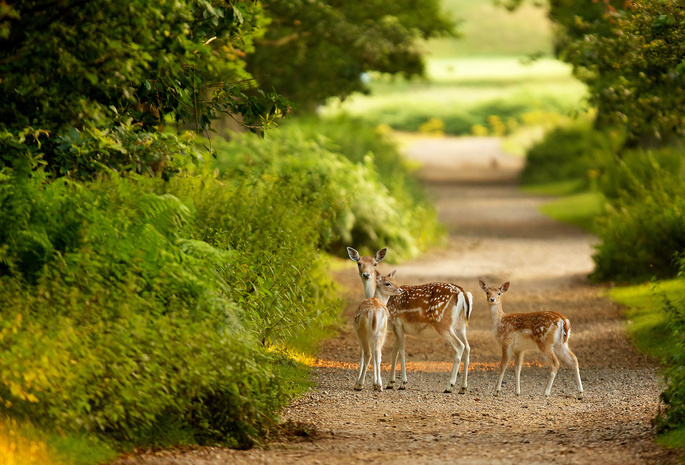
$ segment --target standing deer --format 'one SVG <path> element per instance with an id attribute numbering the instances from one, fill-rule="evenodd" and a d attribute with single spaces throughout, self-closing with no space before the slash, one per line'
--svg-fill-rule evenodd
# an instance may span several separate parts
<path id="1" fill-rule="evenodd" d="M 569 348 L 568 343 L 571 329 L 569 320 L 559 313 L 548 311 L 529 313 L 505 314 L 502 309 L 501 295 L 508 290 L 510 283 L 506 282 L 496 289 L 490 289 L 483 281 L 479 279 L 480 286 L 486 294 L 492 315 L 493 331 L 502 348 L 502 356 L 499 376 L 494 395 L 499 396 L 503 379 L 509 361 L 514 355 L 515 359 L 516 389 L 516 396 L 520 396 L 520 375 L 524 352 L 528 350 L 539 350 L 544 355 L 550 366 L 550 371 L 544 395 L 546 399 L 550 394 L 553 383 L 560 365 L 557 356 L 575 370 L 578 393 L 577 398 L 582 400 L 583 390 L 577 358 Z"/>
<path id="2" fill-rule="evenodd" d="M 464 370 L 460 394 L 467 392 L 467 384 L 470 348 L 466 335 L 466 325 L 472 309 L 472 295 L 461 287 L 453 284 L 436 282 L 415 286 L 401 286 L 402 295 L 390 297 L 387 305 L 390 316 L 390 322 L 395 338 L 392 355 L 390 380 L 387 389 L 393 389 L 395 382 L 397 357 L 400 356 L 402 384 L 397 389 L 405 389 L 407 383 L 404 334 L 417 334 L 428 326 L 432 326 L 451 345 L 455 352 L 454 364 L 448 386 L 444 392 L 449 393 L 456 383 L 459 368 L 463 356 Z M 361 256 L 355 249 L 347 247 L 349 257 L 358 264 L 359 272 L 367 297 L 371 291 L 371 286 L 375 281 L 368 278 L 379 274 L 376 268 L 378 262 L 385 258 L 387 248 L 379 250 L 375 257 Z"/>
<path id="3" fill-rule="evenodd" d="M 387 276 L 378 276 L 373 278 L 376 283 L 374 297 L 367 299 L 360 304 L 356 313 L 354 323 L 361 350 L 360 370 L 355 386 L 355 390 L 362 390 L 369 362 L 373 361 L 373 386 L 375 391 L 382 391 L 381 368 L 381 351 L 386 338 L 389 315 L 386 305 L 389 298 L 394 295 L 398 295 L 402 292 L 394 279 L 396 271 L 394 271 Z"/>

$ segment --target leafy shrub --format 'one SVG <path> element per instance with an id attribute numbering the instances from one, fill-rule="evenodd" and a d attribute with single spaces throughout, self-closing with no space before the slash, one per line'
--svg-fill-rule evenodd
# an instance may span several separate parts
<path id="1" fill-rule="evenodd" d="M 624 159 L 599 182 L 609 197 L 609 204 L 606 214 L 598 220 L 597 232 L 602 241 L 594 257 L 596 268 L 593 277 L 600 280 L 613 279 L 624 281 L 632 281 L 657 277 L 672 277 L 678 272 L 678 264 L 674 259 L 674 254 L 685 252 L 685 194 L 683 166 L 683 151 L 677 157 L 670 151 L 648 152 L 641 151 L 625 154 Z"/>
<path id="2" fill-rule="evenodd" d="M 183 434 L 188 441 L 248 446 L 258 439 L 287 397 L 277 376 L 280 355 L 263 350 L 257 342 L 286 338 L 294 325 L 318 322 L 331 302 L 322 273 L 311 272 L 322 269 L 314 244 L 321 243 L 326 220 L 312 215 L 312 208 L 297 209 L 302 191 L 289 185 L 255 181 L 251 184 L 226 184 L 210 178 L 182 179 L 168 185 L 157 179 L 122 179 L 115 176 L 85 185 L 62 179 L 50 183 L 40 170 L 29 178 L 7 170 L 0 172 L 0 202 L 3 225 L 0 232 L 0 352 L 0 396 L 3 413 L 69 431 L 85 430 L 135 444 L 154 444 L 173 434 Z M 261 230 L 253 237 L 268 238 L 248 247 L 252 224 Z M 288 207 L 276 212 L 274 197 Z M 305 228 L 305 218 L 317 226 Z M 245 206 L 237 199 L 252 199 Z"/>
<path id="3" fill-rule="evenodd" d="M 158 174 L 167 179 L 189 163 L 197 161 L 197 152 L 191 143 L 192 135 L 186 133 L 180 137 L 172 134 L 144 131 L 141 124 L 120 124 L 105 128 L 84 128 L 80 130 L 72 127 L 52 135 L 48 131 L 25 128 L 20 131 L 0 130 L 0 165 L 26 170 L 37 165 L 47 165 L 53 168 L 52 174 L 58 176 L 67 176 L 73 179 L 90 179 L 99 173 L 110 170 L 139 173 Z"/>
<path id="4" fill-rule="evenodd" d="M 663 308 L 668 317 L 668 325 L 675 338 L 679 350 L 673 351 L 673 355 L 666 360 L 667 367 L 664 372 L 667 382 L 667 386 L 660 396 L 664 406 L 657 417 L 657 430 L 662 433 L 681 428 L 685 428 L 685 299 L 673 300 L 665 298 Z M 683 289 L 685 289 L 685 256 L 680 255 L 680 265 L 681 277 L 679 281 Z"/>
<path id="5" fill-rule="evenodd" d="M 599 179 L 598 185 L 602 193 L 608 198 L 615 199 L 623 196 L 627 196 L 633 199 L 638 199 L 643 196 L 645 191 L 662 188 L 666 184 L 676 184 L 668 188 L 675 192 L 685 177 L 685 150 L 673 148 L 665 148 L 657 150 L 631 150 L 622 152 L 616 163 L 607 166 L 604 173 Z"/>
<path id="6" fill-rule="evenodd" d="M 549 131 L 542 140 L 531 148 L 527 153 L 526 164 L 521 176 L 521 184 L 539 184 L 557 181 L 581 179 L 586 187 L 590 185 L 590 180 L 611 166 L 614 162 L 614 155 L 618 149 L 619 137 L 591 129 L 589 120 L 566 126 L 562 126 Z"/>
<path id="7" fill-rule="evenodd" d="M 332 140 L 320 135 L 315 139 L 299 127 L 286 127 L 278 131 L 272 131 L 262 140 L 236 134 L 230 143 L 216 138 L 212 143 L 217 155 L 216 164 L 224 178 L 230 179 L 244 177 L 247 173 L 302 185 L 302 199 L 308 203 L 323 198 L 322 209 L 332 216 L 332 225 L 327 242 L 342 255 L 346 245 L 355 244 L 360 247 L 377 248 L 381 245 L 392 247 L 396 257 L 407 257 L 416 255 L 421 247 L 435 240 L 439 233 L 433 210 L 425 203 L 419 203 L 406 192 L 402 192 L 402 185 L 408 185 L 398 154 L 392 153 L 397 160 L 395 167 L 385 161 L 381 164 L 388 173 L 396 172 L 403 176 L 396 178 L 392 175 L 380 176 L 374 162 L 374 153 L 368 152 L 361 155 L 360 144 L 348 142 L 346 147 L 349 157 L 342 155 L 336 147 L 338 140 Z M 382 155 L 389 158 L 387 150 L 381 150 Z M 350 158 L 362 158 L 353 164 Z M 383 183 L 390 184 L 392 191 Z"/>

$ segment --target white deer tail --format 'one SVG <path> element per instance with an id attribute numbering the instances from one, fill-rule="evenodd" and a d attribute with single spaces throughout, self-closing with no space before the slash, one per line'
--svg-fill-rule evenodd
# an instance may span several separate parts
<path id="1" fill-rule="evenodd" d="M 470 318 L 472 308 L 473 300 L 472 294 L 469 292 L 459 292 L 457 298 L 457 306 L 463 310 L 466 321 Z M 464 298 L 466 294 L 466 299 Z"/>

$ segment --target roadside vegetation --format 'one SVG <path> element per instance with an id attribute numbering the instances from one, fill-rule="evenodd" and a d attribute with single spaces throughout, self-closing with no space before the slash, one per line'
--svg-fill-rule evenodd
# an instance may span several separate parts
<path id="1" fill-rule="evenodd" d="M 323 123 L 305 111 L 332 94 L 365 89 L 358 69 L 421 75 L 424 64 L 414 40 L 452 33 L 453 25 L 440 13 L 437 2 L 427 1 L 408 16 L 406 2 L 381 2 L 364 9 L 350 3 L 331 9 L 323 3 L 271 2 L 102 2 L 58 2 L 43 12 L 22 1 L 0 9 L 0 277 L 0 464 L 74 465 L 100 463 L 126 450 L 204 444 L 246 448 L 263 441 L 278 426 L 281 407 L 310 387 L 309 366 L 321 340 L 335 328 L 341 303 L 329 269 L 350 243 L 365 251 L 390 246 L 393 260 L 411 257 L 439 241 L 443 234 L 433 210 L 386 132 L 347 118 Z M 313 40 L 328 56 L 293 53 Z M 219 122 L 232 121 L 233 132 L 212 133 Z M 342 77 L 337 80 L 318 80 L 315 68 Z M 318 29 L 324 22 L 337 29 L 334 38 Z M 362 34 L 374 38 L 372 51 L 357 39 Z M 259 87 L 262 72 L 275 78 Z"/>
<path id="2" fill-rule="evenodd" d="M 543 211 L 553 217 L 576 224 L 595 233 L 600 238 L 594 257 L 595 269 L 591 277 L 594 281 L 619 284 L 610 291 L 610 296 L 627 307 L 628 330 L 639 349 L 662 360 L 667 386 L 661 397 L 664 406 L 656 420 L 661 442 L 670 446 L 685 447 L 685 292 L 685 150 L 683 146 L 685 127 L 681 109 L 685 98 L 685 71 L 684 58 L 685 16 L 678 2 L 643 0 L 635 2 L 558 2 L 550 9 L 550 16 L 559 26 L 555 41 L 559 57 L 573 66 L 574 75 L 588 85 L 588 101 L 595 110 L 581 118 L 558 125 L 528 150 L 526 167 L 521 179 L 525 189 L 531 192 L 568 195 L 543 207 Z M 514 8 L 522 2 L 512 1 L 509 5 Z"/>

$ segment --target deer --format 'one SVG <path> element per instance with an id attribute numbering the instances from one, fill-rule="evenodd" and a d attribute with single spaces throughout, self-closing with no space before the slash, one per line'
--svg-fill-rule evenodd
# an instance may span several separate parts
<path id="1" fill-rule="evenodd" d="M 391 373 L 387 389 L 393 389 L 395 385 L 397 358 L 400 357 L 401 375 L 401 383 L 397 389 L 405 390 L 407 383 L 405 349 L 404 338 L 405 334 L 418 334 L 431 325 L 439 335 L 446 339 L 455 352 L 454 363 L 448 386 L 443 392 L 451 393 L 456 383 L 460 363 L 464 359 L 464 369 L 460 394 L 465 394 L 468 387 L 468 372 L 470 348 L 466 335 L 466 326 L 471 313 L 473 300 L 471 293 L 458 285 L 441 282 L 433 282 L 416 286 L 401 286 L 402 293 L 389 299 L 387 305 L 390 316 L 390 325 L 395 336 L 391 360 Z M 375 256 L 362 256 L 352 247 L 347 248 L 349 257 L 358 264 L 359 274 L 367 296 L 371 293 L 375 282 L 371 277 L 379 275 L 377 264 L 387 255 L 387 248 L 379 250 Z"/>
<path id="2" fill-rule="evenodd" d="M 522 366 L 524 352 L 530 350 L 539 350 L 544 356 L 550 367 L 549 375 L 544 393 L 545 398 L 549 397 L 553 383 L 560 365 L 559 358 L 576 371 L 575 375 L 578 392 L 577 399 L 581 400 L 583 396 L 583 390 L 577 358 L 568 345 L 571 329 L 570 321 L 564 316 L 556 312 L 550 311 L 527 313 L 507 314 L 503 313 L 501 297 L 510 288 L 510 282 L 505 282 L 498 288 L 493 289 L 479 279 L 480 286 L 485 293 L 487 301 L 490 307 L 494 334 L 502 349 L 500 372 L 493 396 L 497 397 L 501 391 L 503 378 L 510 359 L 515 356 L 516 396 L 520 396 L 520 374 Z"/>
<path id="3" fill-rule="evenodd" d="M 373 369 L 373 389 L 382 393 L 381 366 L 381 353 L 387 333 L 389 314 L 386 304 L 389 298 L 394 295 L 399 295 L 402 291 L 394 279 L 396 270 L 387 276 L 375 276 L 376 287 L 374 296 L 363 301 L 359 306 L 355 315 L 354 324 L 361 350 L 361 357 L 359 373 L 354 390 L 362 390 L 368 365 L 372 361 Z"/>

